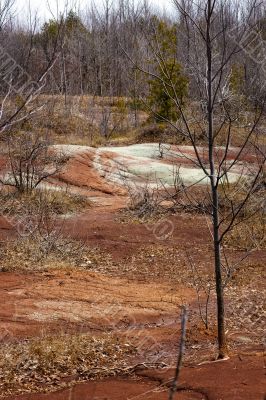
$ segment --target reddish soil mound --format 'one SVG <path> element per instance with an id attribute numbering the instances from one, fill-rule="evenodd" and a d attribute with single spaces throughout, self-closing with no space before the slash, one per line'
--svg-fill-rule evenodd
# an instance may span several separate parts
<path id="1" fill-rule="evenodd" d="M 60 175 L 59 173 L 59 179 L 63 182 L 76 186 L 80 188 L 84 188 L 98 191 L 107 194 L 116 194 L 121 195 L 125 194 L 125 191 L 111 183 L 106 181 L 95 169 L 93 165 L 95 161 L 95 151 L 92 149 L 77 154 L 71 157 L 64 170 Z M 104 161 L 108 164 L 108 158 Z"/>

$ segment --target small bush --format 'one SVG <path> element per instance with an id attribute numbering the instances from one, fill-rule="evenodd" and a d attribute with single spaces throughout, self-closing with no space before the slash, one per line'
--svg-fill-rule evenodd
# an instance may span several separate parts
<path id="1" fill-rule="evenodd" d="M 172 127 L 167 125 L 168 124 L 159 123 L 161 124 L 151 124 L 140 128 L 138 133 L 137 134 L 136 142 L 139 143 L 155 143 L 162 142 L 172 144 L 179 144 L 184 142 L 184 139 L 178 135 L 177 131 Z"/>

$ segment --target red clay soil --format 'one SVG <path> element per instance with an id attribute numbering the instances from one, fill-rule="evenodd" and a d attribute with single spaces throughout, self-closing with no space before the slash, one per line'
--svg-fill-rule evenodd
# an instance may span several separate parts
<path id="1" fill-rule="evenodd" d="M 1 306 L 0 315 L 0 337 L 3 342 L 39 335 L 43 333 L 74 332 L 82 331 L 100 333 L 109 328 L 121 334 L 131 325 L 135 327 L 137 332 L 142 330 L 151 333 L 170 355 L 175 358 L 175 347 L 179 334 L 179 323 L 176 319 L 182 302 L 195 303 L 195 292 L 190 288 L 167 282 L 162 279 L 141 281 L 137 279 L 129 272 L 127 277 L 105 275 L 99 272 L 66 270 L 60 269 L 25 274 L 1 272 L 0 287 Z M 81 155 L 70 160 L 66 174 L 59 177 L 64 181 L 95 194 L 99 201 L 110 201 L 110 205 L 93 207 L 82 214 L 66 219 L 64 226 L 64 233 L 73 238 L 82 240 L 90 247 L 96 247 L 111 255 L 114 262 L 122 262 L 138 256 L 143 248 L 164 246 L 167 255 L 167 247 L 174 247 L 181 252 L 177 267 L 184 266 L 184 249 L 188 250 L 196 262 L 211 266 L 211 237 L 206 219 L 201 216 L 187 214 L 174 216 L 168 219 L 174 228 L 172 234 L 165 238 L 159 237 L 160 222 L 146 225 L 132 222 L 121 223 L 120 216 L 117 210 L 125 205 L 126 199 L 115 185 L 111 186 L 92 170 L 88 155 Z M 264 400 L 263 379 L 265 364 L 262 354 L 257 355 L 234 357 L 227 361 L 211 363 L 205 365 L 185 366 L 180 377 L 180 384 L 183 389 L 178 391 L 175 400 Z M 7 397 L 8 400 L 118 400 L 134 399 L 161 400 L 167 399 L 167 391 L 173 370 L 162 373 L 142 371 L 136 378 L 119 378 L 102 381 L 78 384 L 74 388 L 44 395 L 34 394 Z M 0 217 L 0 240 L 15 234 L 15 227 Z M 266 258 L 266 252 L 256 252 L 253 256 L 262 263 Z"/>
<path id="2" fill-rule="evenodd" d="M 190 289 L 160 282 L 142 282 L 112 277 L 88 271 L 55 270 L 28 274 L 1 273 L 0 288 L 1 303 L 0 322 L 0 334 L 3 341 L 39 335 L 44 333 L 73 332 L 83 331 L 97 333 L 103 332 L 106 328 L 119 329 L 122 335 L 129 325 L 135 324 L 136 334 L 141 330 L 154 336 L 159 345 L 163 345 L 175 358 L 175 344 L 178 338 L 179 322 L 173 320 L 182 301 L 191 302 L 196 294 Z M 183 367 L 180 384 L 183 389 L 174 398 L 178 400 L 263 400 L 263 377 L 264 361 L 261 354 L 256 356 L 242 356 L 227 361 L 191 367 Z M 101 212 L 93 209 L 67 223 L 68 228 L 74 224 L 81 235 L 88 243 L 110 251 L 114 259 L 118 260 L 137 254 L 142 245 L 158 244 L 162 243 L 142 224 L 122 224 L 116 220 L 117 216 L 114 212 Z M 101 382 L 89 382 L 77 385 L 73 388 L 56 393 L 44 395 L 36 394 L 8 397 L 7 400 L 70 400 L 103 399 L 107 400 L 144 399 L 162 400 L 167 399 L 167 383 L 173 375 L 173 371 L 164 374 L 144 371 L 139 379 L 111 379 Z M 206 262 L 210 254 L 206 245 L 207 228 L 204 224 L 204 219 L 197 216 L 182 215 L 174 217 L 175 229 L 172 237 L 163 242 L 166 247 L 178 242 L 178 249 L 189 243 L 200 260 Z M 110 306 L 112 313 L 105 313 Z M 261 253 L 257 253 L 257 257 L 261 259 Z M 73 238 L 77 232 L 73 229 Z"/>
<path id="3" fill-rule="evenodd" d="M 87 271 L 61 271 L 55 270 L 50 272 L 26 274 L 2 273 L 0 283 L 1 310 L 0 315 L 0 338 L 4 341 L 9 338 L 23 338 L 39 334 L 68 331 L 72 332 L 87 331 L 103 332 L 107 329 L 115 329 L 126 330 L 129 325 L 135 328 L 142 328 L 146 325 L 160 323 L 162 327 L 167 325 L 169 320 L 175 313 L 182 301 L 188 301 L 193 297 L 194 293 L 192 289 L 175 287 L 175 292 L 169 285 L 156 283 L 156 292 L 153 283 L 143 283 L 125 280 Z M 166 323 L 161 324 L 162 318 Z"/>
<path id="4" fill-rule="evenodd" d="M 133 222 L 121 223 L 119 220 L 120 216 L 116 213 L 94 208 L 85 212 L 81 215 L 68 219 L 65 225 L 65 233 L 70 236 L 85 241 L 89 244 L 99 247 L 111 254 L 117 260 L 136 253 L 140 247 L 154 245 L 160 245 L 174 246 L 183 247 L 188 244 L 191 248 L 195 250 L 199 247 L 205 248 L 205 253 L 209 243 L 206 243 L 206 239 L 210 238 L 209 230 L 204 217 L 183 215 L 168 217 L 160 221 L 146 224 Z M 160 235 L 160 231 L 166 224 L 166 233 L 173 232 L 168 236 Z"/>
<path id="5" fill-rule="evenodd" d="M 72 157 L 71 157 L 63 171 L 58 175 L 60 181 L 82 188 L 90 189 L 94 190 L 99 191 L 105 194 L 120 194 L 118 195 L 126 194 L 125 190 L 124 190 L 109 182 L 106 182 L 93 167 L 94 159 L 95 155 L 95 151 L 93 149 L 90 151 L 86 151 L 83 153 L 79 153 Z M 109 161 L 108 157 L 102 161 L 106 164 L 105 166 L 108 170 Z M 110 165 L 109 169 L 111 169 Z"/>
<path id="6" fill-rule="evenodd" d="M 180 264 L 187 264 L 187 260 L 186 251 L 192 256 L 194 261 L 203 264 L 207 267 L 212 268 L 213 263 L 212 252 L 212 242 L 210 230 L 210 224 L 205 216 L 194 214 L 179 214 L 165 217 L 158 221 L 144 223 L 140 223 L 128 220 L 126 223 L 121 223 L 121 214 L 115 208 L 121 208 L 121 201 L 119 204 L 119 197 L 113 196 L 114 203 L 117 197 L 118 202 L 111 205 L 107 208 L 99 207 L 90 209 L 79 215 L 68 218 L 65 222 L 63 230 L 65 235 L 82 241 L 90 246 L 99 248 L 111 255 L 114 261 L 121 261 L 125 259 L 131 258 L 139 254 L 140 249 L 160 246 L 165 248 L 166 253 L 168 248 L 174 248 L 180 252 Z M 258 250 L 250 254 L 247 260 L 261 263 L 266 262 L 266 250 Z M 240 251 L 227 249 L 227 256 L 237 262 L 244 254 Z"/>
<path id="7" fill-rule="evenodd" d="M 184 367 L 181 372 L 177 392 L 174 398 L 176 400 L 261 400 L 265 399 L 265 361 L 261 355 L 243 355 L 224 361 L 214 362 L 193 367 Z M 134 400 L 168 400 L 168 392 L 174 372 L 174 370 L 168 370 L 164 372 L 147 371 L 137 374 L 138 377 L 127 379 L 118 378 L 94 382 L 90 382 L 78 384 L 74 387 L 54 393 L 44 394 L 27 394 L 19 396 L 11 396 L 4 398 L 7 400 Z"/>
<path id="8" fill-rule="evenodd" d="M 238 162 L 247 162 L 252 164 L 257 162 L 257 158 L 253 151 L 250 151 L 250 149 L 246 149 L 240 152 L 240 148 L 233 147 L 228 150 L 226 160 L 231 161 L 235 159 L 238 155 Z M 185 156 L 187 156 L 192 159 L 196 160 L 195 152 L 192 146 L 185 146 L 183 149 L 183 146 L 173 146 L 172 148 L 177 150 L 183 152 Z M 207 149 L 203 147 L 199 147 L 198 152 L 202 160 L 208 163 L 208 153 Z M 218 163 L 224 156 L 224 148 L 217 148 L 215 156 Z M 184 159 L 180 157 L 181 165 Z"/>

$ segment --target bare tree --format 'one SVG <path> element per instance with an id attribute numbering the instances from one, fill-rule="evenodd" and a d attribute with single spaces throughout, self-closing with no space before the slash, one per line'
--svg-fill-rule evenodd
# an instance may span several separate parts
<path id="1" fill-rule="evenodd" d="M 7 173 L 0 180 L 3 185 L 13 186 L 21 193 L 29 193 L 40 185 L 43 181 L 59 172 L 61 168 L 63 158 L 60 154 L 59 156 L 53 154 L 49 148 L 49 140 L 45 137 L 29 132 L 10 134 L 8 138 L 8 161 L 6 167 Z"/>
<path id="2" fill-rule="evenodd" d="M 11 16 L 13 7 L 15 3 L 15 0 L 1 0 L 0 3 L 0 30 L 2 30 L 8 22 L 10 17 Z"/>
<path id="3" fill-rule="evenodd" d="M 180 27 L 185 38 L 181 45 L 186 44 L 187 48 L 183 47 L 184 61 L 190 80 L 190 90 L 193 91 L 194 102 L 189 108 L 179 99 L 177 85 L 172 81 L 162 49 L 159 43 L 152 44 L 152 52 L 157 62 L 160 73 L 153 72 L 138 65 L 139 70 L 161 82 L 165 92 L 174 103 L 180 117 L 176 123 L 164 117 L 162 119 L 176 129 L 177 134 L 189 141 L 194 149 L 195 157 L 191 157 L 183 153 L 184 157 L 203 171 L 208 188 L 212 229 L 216 297 L 217 303 L 218 358 L 224 358 L 228 356 L 227 344 L 225 330 L 224 283 L 223 273 L 227 261 L 223 256 L 224 252 L 223 241 L 225 237 L 240 221 L 241 214 L 252 197 L 256 184 L 264 170 L 265 158 L 259 126 L 265 107 L 266 97 L 265 90 L 259 87 L 259 82 L 254 82 L 253 76 L 246 77 L 257 84 L 256 98 L 248 97 L 243 93 L 235 97 L 231 87 L 230 80 L 233 62 L 241 53 L 248 57 L 246 50 L 249 40 L 244 43 L 240 40 L 244 35 L 248 38 L 256 23 L 254 16 L 259 5 L 258 1 L 251 1 L 245 9 L 238 1 L 233 8 L 228 1 L 208 0 L 202 0 L 195 2 L 173 0 L 179 15 Z M 221 204 L 219 192 L 222 185 L 234 176 L 230 174 L 234 172 L 242 165 L 243 176 L 248 177 L 249 185 L 242 199 L 236 203 L 231 201 L 229 209 L 225 213 Z M 243 114 L 248 113 L 249 121 L 245 126 L 244 133 L 236 152 L 231 153 L 231 145 L 234 129 L 237 125 L 239 113 Z M 253 151 L 257 156 L 257 163 L 252 173 L 243 167 L 243 159 L 247 151 Z M 239 179 L 239 190 L 243 190 Z M 202 148 L 202 143 L 206 143 L 206 148 Z M 187 27 L 184 31 L 184 22 Z"/>
<path id="4" fill-rule="evenodd" d="M 9 42 L 6 39 L 7 46 L 0 47 L 0 79 L 1 83 L 0 104 L 0 133 L 2 134 L 13 128 L 13 126 L 20 124 L 29 119 L 44 107 L 44 102 L 38 103 L 37 100 L 39 96 L 43 91 L 46 86 L 46 79 L 53 67 L 63 46 L 64 28 L 64 19 L 61 17 L 56 23 L 57 28 L 50 57 L 46 63 L 41 63 L 42 68 L 38 68 L 37 73 L 30 68 L 33 42 L 36 38 L 36 16 L 32 19 L 30 13 L 30 25 L 27 37 L 28 44 L 25 48 L 26 54 L 21 60 L 18 56 L 19 52 L 13 55 L 8 46 Z M 0 20 L 7 20 L 7 12 L 11 13 L 11 7 L 14 2 L 6 0 L 5 7 L 0 7 Z M 7 33 L 0 32 L 1 36 Z"/>

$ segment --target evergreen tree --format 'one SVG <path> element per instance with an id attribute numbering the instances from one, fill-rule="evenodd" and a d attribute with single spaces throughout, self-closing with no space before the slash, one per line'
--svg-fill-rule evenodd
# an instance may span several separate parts
<path id="1" fill-rule="evenodd" d="M 176 25 L 170 25 L 166 22 L 154 18 L 153 23 L 154 27 L 153 42 L 157 50 L 156 53 L 156 58 L 155 77 L 149 81 L 150 87 L 148 102 L 151 109 L 153 110 L 152 115 L 156 122 L 164 121 L 164 119 L 175 121 L 177 120 L 179 116 L 175 102 L 173 99 L 177 97 L 182 105 L 187 94 L 188 82 L 187 77 L 183 74 L 182 67 L 178 62 L 176 57 L 177 37 Z"/>

